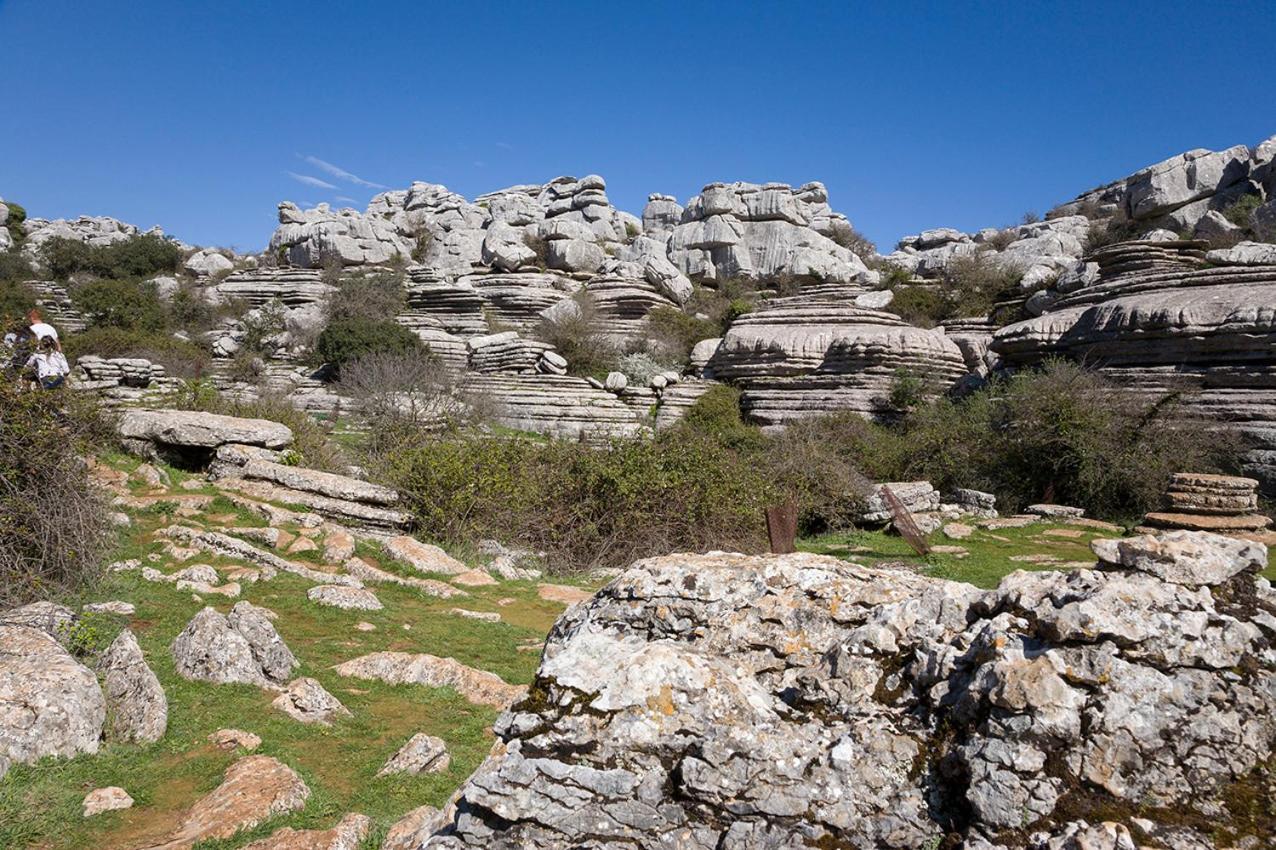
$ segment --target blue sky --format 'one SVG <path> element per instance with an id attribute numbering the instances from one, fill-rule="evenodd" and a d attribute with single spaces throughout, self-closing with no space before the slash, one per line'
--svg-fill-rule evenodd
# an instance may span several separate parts
<path id="1" fill-rule="evenodd" d="M 279 200 L 363 207 L 379 186 L 404 187 L 415 179 L 445 184 L 468 197 L 514 183 L 541 182 L 559 174 L 602 173 L 613 203 L 638 214 L 651 191 L 690 197 L 709 181 L 825 181 L 833 204 L 882 247 L 927 226 L 1001 226 L 1184 149 L 1255 143 L 1276 132 L 1272 87 L 1276 80 L 1276 17 L 1269 2 L 979 3 L 609 3 L 243 2 L 0 0 L 0 50 L 6 70 L 0 108 L 0 193 L 44 217 L 108 214 L 194 242 L 260 250 L 270 237 Z"/>

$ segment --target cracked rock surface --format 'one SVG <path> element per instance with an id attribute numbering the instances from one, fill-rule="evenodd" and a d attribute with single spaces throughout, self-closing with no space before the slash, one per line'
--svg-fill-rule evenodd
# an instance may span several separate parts
<path id="1" fill-rule="evenodd" d="M 1264 553 L 1205 532 L 1163 540 L 1136 537 L 1119 548 L 1100 545 L 1098 569 L 1011 574 L 993 591 L 901 571 L 874 570 L 816 555 L 674 555 L 638 562 L 590 601 L 569 610 L 554 628 L 529 696 L 500 717 L 494 751 L 458 793 L 446 823 L 424 846 L 430 848 L 872 848 L 1192 848 L 1264 846 L 1276 821 L 1271 802 L 1276 736 L 1276 593 L 1255 571 Z"/>

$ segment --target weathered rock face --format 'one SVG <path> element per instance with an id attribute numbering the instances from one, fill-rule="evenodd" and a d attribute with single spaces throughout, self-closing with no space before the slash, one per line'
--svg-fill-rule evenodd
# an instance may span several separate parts
<path id="1" fill-rule="evenodd" d="M 783 275 L 812 276 L 831 282 L 850 282 L 864 279 L 868 271 L 859 257 L 829 238 L 839 231 L 851 231 L 844 217 L 830 212 L 823 184 L 809 183 L 795 190 L 787 184 L 715 183 L 708 185 L 684 207 L 680 222 L 669 235 L 669 259 L 688 277 L 714 280 L 736 277 L 767 279 Z M 656 236 L 664 229 L 661 216 L 652 212 L 653 230 L 648 236 Z"/>
<path id="2" fill-rule="evenodd" d="M 1153 395 L 1182 391 L 1189 407 L 1212 421 L 1231 424 L 1243 433 L 1248 445 L 1242 460 L 1245 473 L 1261 481 L 1266 492 L 1276 492 L 1276 343 L 1276 266 L 1204 266 L 1203 243 L 1132 242 L 1106 247 L 1093 256 L 1100 268 L 1096 282 L 1062 295 L 1042 316 L 999 329 L 990 345 L 1008 366 L 1031 365 L 1053 355 L 1081 360 L 1134 391 Z"/>
<path id="3" fill-rule="evenodd" d="M 103 685 L 107 703 L 108 717 L 107 736 L 109 740 L 137 743 L 151 743 L 162 738 L 167 727 L 168 708 L 166 696 L 158 679 L 147 664 L 135 637 L 130 630 L 124 629 L 111 644 L 102 660 Z"/>
<path id="4" fill-rule="evenodd" d="M 0 777 L 14 764 L 28 764 L 50 755 L 66 757 L 97 752 L 106 716 L 106 704 L 97 680 L 93 673 L 77 661 L 49 634 L 33 626 L 0 623 Z"/>
<path id="5" fill-rule="evenodd" d="M 757 423 L 770 428 L 807 416 L 847 410 L 874 417 L 892 414 L 888 399 L 895 376 L 903 369 L 925 380 L 931 393 L 940 393 L 967 372 L 962 351 L 941 332 L 912 327 L 893 314 L 854 306 L 853 294 L 829 288 L 765 302 L 760 309 L 740 317 L 730 327 L 707 365 L 715 378 L 736 383 L 743 389 L 742 407 Z"/>
<path id="6" fill-rule="evenodd" d="M 167 410 L 127 410 L 120 417 L 117 430 L 127 446 L 142 454 L 173 453 L 207 463 L 214 449 L 229 444 L 279 449 L 291 444 L 293 437 L 291 430 L 284 425 L 266 420 L 240 418 L 195 411 Z"/>
<path id="7" fill-rule="evenodd" d="M 203 608 L 172 643 L 172 653 L 178 673 L 188 679 L 220 683 L 244 683 L 266 688 L 275 687 L 284 682 L 298 663 L 262 610 L 246 602 L 238 602 L 227 617 L 212 608 Z"/>
<path id="8" fill-rule="evenodd" d="M 893 570 L 873 570 L 818 556 L 675 555 L 637 563 L 589 602 L 570 610 L 552 632 L 530 697 L 501 717 L 494 751 L 460 791 L 450 823 L 425 844 L 429 848 L 675 847 L 680 848 L 921 847 L 1056 848 L 1155 846 L 1209 848 L 1215 831 L 1266 840 L 1272 816 L 1233 816 L 1224 801 L 1269 787 L 1276 734 L 1276 593 L 1254 573 L 1258 551 L 1240 552 L 1206 534 L 1176 544 L 1132 541 L 1114 562 L 1092 570 L 1011 574 L 995 592 Z M 1087 824 L 1099 812 L 1112 824 Z"/>

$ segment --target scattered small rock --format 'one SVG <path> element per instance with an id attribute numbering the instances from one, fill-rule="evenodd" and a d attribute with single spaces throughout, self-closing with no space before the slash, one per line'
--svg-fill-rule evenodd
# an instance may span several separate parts
<path id="1" fill-rule="evenodd" d="M 372 821 L 367 816 L 355 813 L 345 815 L 336 826 L 327 830 L 299 830 L 289 827 L 281 828 L 268 837 L 244 846 L 241 850 L 358 850 L 371 829 Z"/>
<path id="2" fill-rule="evenodd" d="M 355 625 L 355 629 L 362 632 L 371 632 L 376 630 L 376 625 L 366 622 L 360 622 Z"/>
<path id="3" fill-rule="evenodd" d="M 381 610 L 383 605 L 372 591 L 365 588 L 357 588 L 338 585 L 319 585 L 309 589 L 307 596 L 310 600 L 322 605 L 349 610 Z"/>
<path id="4" fill-rule="evenodd" d="M 477 587 L 478 586 L 490 586 L 499 583 L 488 573 L 481 570 L 466 570 L 466 571 L 455 575 L 450 579 L 453 583 L 465 586 Z"/>
<path id="5" fill-rule="evenodd" d="M 133 616 L 135 612 L 135 606 L 131 603 L 115 600 L 105 602 L 85 604 L 81 610 L 86 613 L 101 614 L 106 614 L 118 616 Z"/>
<path id="6" fill-rule="evenodd" d="M 573 586 L 554 584 L 540 584 L 537 591 L 540 599 L 565 604 L 569 606 L 588 600 L 594 595 L 590 592 Z"/>
<path id="7" fill-rule="evenodd" d="M 340 716 L 350 716 L 350 712 L 316 680 L 308 677 L 301 677 L 292 682 L 271 704 L 294 719 L 304 723 L 317 723 L 323 725 L 330 725 L 333 718 Z"/>
<path id="8" fill-rule="evenodd" d="M 451 613 L 469 619 L 477 620 L 485 622 L 496 623 L 501 622 L 501 618 L 498 612 L 481 612 L 455 607 L 451 609 Z"/>
<path id="9" fill-rule="evenodd" d="M 959 540 L 966 539 L 974 533 L 974 528 L 965 524 L 954 522 L 945 524 L 942 528 L 942 533 L 950 539 Z"/>
<path id="10" fill-rule="evenodd" d="M 228 728 L 218 730 L 210 734 L 207 740 L 217 748 L 229 750 L 238 748 L 250 752 L 258 748 L 261 743 L 261 738 L 255 734 L 237 729 Z"/>
<path id="11" fill-rule="evenodd" d="M 88 793 L 83 800 L 83 817 L 88 818 L 106 812 L 131 808 L 135 801 L 123 788 L 116 786 L 110 786 L 96 789 Z"/>

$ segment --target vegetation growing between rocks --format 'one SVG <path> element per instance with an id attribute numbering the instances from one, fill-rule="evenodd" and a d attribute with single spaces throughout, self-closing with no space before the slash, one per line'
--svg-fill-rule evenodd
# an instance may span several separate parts
<path id="1" fill-rule="evenodd" d="M 77 591 L 93 584 L 101 576 L 103 555 L 112 537 L 107 505 L 88 481 L 88 469 L 82 457 L 106 441 L 107 430 L 89 402 L 65 392 L 25 392 L 9 381 L 0 382 L 0 530 L 0 607 Z"/>
<path id="2" fill-rule="evenodd" d="M 889 309 L 911 324 L 923 327 L 933 327 L 946 320 L 990 315 L 1004 325 L 1019 318 L 1012 313 L 999 317 L 994 314 L 994 308 L 998 303 L 1015 299 L 1026 294 L 1018 286 L 1024 270 L 1014 264 L 1001 261 L 987 251 L 967 256 L 956 257 L 949 261 L 940 280 L 934 284 L 919 285 L 899 282 L 890 287 L 895 294 Z"/>
<path id="3" fill-rule="evenodd" d="M 94 246 L 76 239 L 57 237 L 48 240 L 40 247 L 42 260 L 55 280 L 65 280 L 77 273 L 84 273 L 103 278 L 119 279 L 148 277 L 163 273 L 175 273 L 182 258 L 182 250 L 176 242 L 159 234 L 138 234 L 106 245 Z"/>

